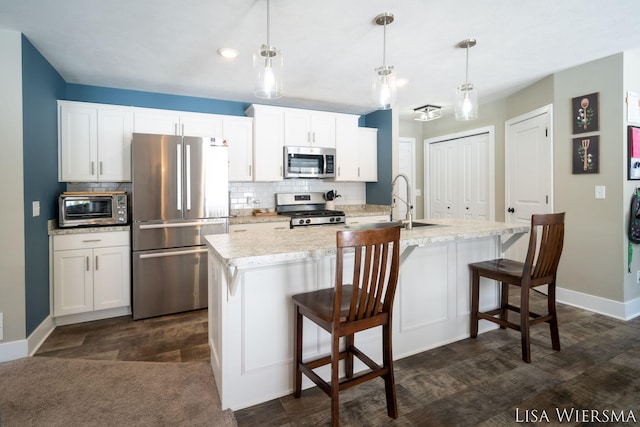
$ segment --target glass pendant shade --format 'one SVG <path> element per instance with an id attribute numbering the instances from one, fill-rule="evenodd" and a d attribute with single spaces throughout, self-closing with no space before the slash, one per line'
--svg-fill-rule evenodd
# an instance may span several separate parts
<path id="1" fill-rule="evenodd" d="M 380 109 L 388 109 L 392 108 L 396 101 L 397 95 L 396 75 L 392 66 L 384 65 L 385 66 L 376 67 L 374 70 L 372 85 L 372 94 L 375 105 Z"/>
<path id="2" fill-rule="evenodd" d="M 255 95 L 260 98 L 267 99 L 274 99 L 282 96 L 283 76 L 283 57 L 279 50 L 272 46 L 262 45 L 258 52 L 254 53 L 253 59 L 254 63 L 254 73 L 256 77 L 255 88 Z"/>
<path id="3" fill-rule="evenodd" d="M 478 93 L 472 84 L 463 84 L 457 87 L 456 93 L 455 114 L 455 119 L 459 121 L 473 120 L 478 117 Z"/>

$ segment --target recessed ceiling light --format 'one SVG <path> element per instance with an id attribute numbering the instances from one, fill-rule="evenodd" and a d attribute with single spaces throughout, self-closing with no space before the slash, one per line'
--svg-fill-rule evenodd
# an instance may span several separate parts
<path id="1" fill-rule="evenodd" d="M 218 54 L 227 59 L 232 59 L 236 58 L 239 54 L 240 53 L 236 50 L 231 48 L 221 48 L 217 50 Z"/>

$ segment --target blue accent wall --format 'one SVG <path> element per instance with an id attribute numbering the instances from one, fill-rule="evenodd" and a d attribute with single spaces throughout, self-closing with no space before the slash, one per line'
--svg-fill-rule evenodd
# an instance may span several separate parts
<path id="1" fill-rule="evenodd" d="M 58 182 L 57 104 L 56 100 L 64 96 L 67 84 L 58 73 L 27 39 L 23 35 L 22 42 L 23 141 L 25 268 L 26 332 L 27 337 L 43 322 L 50 313 L 49 274 L 49 250 L 47 221 L 57 217 L 57 195 L 65 189 L 65 185 Z M 32 217 L 32 201 L 40 201 L 41 213 L 39 217 Z"/>
<path id="2" fill-rule="evenodd" d="M 378 128 L 377 152 L 378 162 L 378 182 L 366 182 L 366 203 L 371 204 L 391 205 L 392 178 L 392 110 L 379 110 L 369 114 L 364 117 L 365 127 Z"/>
<path id="3" fill-rule="evenodd" d="M 204 98 L 183 96 L 103 87 L 73 84 L 67 84 L 66 100 L 141 107 L 227 115 L 245 116 L 245 111 L 251 104 L 245 103 Z"/>

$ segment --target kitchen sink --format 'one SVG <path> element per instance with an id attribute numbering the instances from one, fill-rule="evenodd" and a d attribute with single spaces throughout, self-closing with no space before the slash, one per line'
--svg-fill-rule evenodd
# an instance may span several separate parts
<path id="1" fill-rule="evenodd" d="M 377 229 L 401 225 L 404 230 L 407 225 L 399 221 L 394 222 L 386 222 L 372 223 L 358 224 L 346 225 L 345 228 L 350 229 L 356 230 Z M 415 220 L 412 224 L 413 228 L 432 226 L 438 226 L 438 224 L 422 222 L 415 222 Z"/>

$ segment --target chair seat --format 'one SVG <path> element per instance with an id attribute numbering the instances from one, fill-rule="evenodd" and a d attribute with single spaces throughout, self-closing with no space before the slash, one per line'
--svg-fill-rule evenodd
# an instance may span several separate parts
<path id="1" fill-rule="evenodd" d="M 294 295 L 292 298 L 294 303 L 314 313 L 323 320 L 327 322 L 331 322 L 333 315 L 335 292 L 335 288 L 330 288 Z M 353 292 L 353 285 L 343 285 L 342 290 L 340 321 L 345 321 L 349 312 L 349 306 Z"/>
<path id="2" fill-rule="evenodd" d="M 521 277 L 524 267 L 524 263 L 508 259 L 501 258 L 492 260 L 469 264 L 472 268 L 476 268 L 486 273 L 494 272 L 499 274 L 512 276 L 519 279 Z"/>

